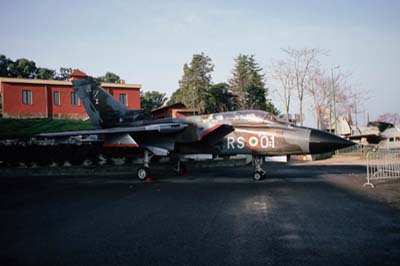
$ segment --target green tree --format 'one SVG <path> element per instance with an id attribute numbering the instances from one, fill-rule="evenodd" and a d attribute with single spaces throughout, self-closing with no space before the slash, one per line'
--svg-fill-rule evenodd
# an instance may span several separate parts
<path id="1" fill-rule="evenodd" d="M 266 111 L 272 113 L 274 115 L 279 115 L 281 113 L 274 105 L 270 99 L 267 99 L 266 104 L 265 112 Z"/>
<path id="2" fill-rule="evenodd" d="M 52 80 L 56 79 L 56 71 L 51 69 L 39 67 L 37 70 L 36 79 Z"/>
<path id="3" fill-rule="evenodd" d="M 264 80 L 265 75 L 262 73 L 263 69 L 259 66 L 254 57 L 254 55 L 240 55 L 234 59 L 235 63 L 232 73 L 232 77 L 229 82 L 232 92 L 235 97 L 235 104 L 237 109 L 256 109 L 265 110 L 275 114 L 277 110 L 267 98 L 268 94 L 268 89 L 265 85 Z"/>
<path id="4" fill-rule="evenodd" d="M 266 108 L 266 99 L 265 95 L 266 91 L 265 88 L 259 87 L 254 84 L 249 84 L 246 88 L 246 109 L 256 109 L 265 110 Z"/>
<path id="5" fill-rule="evenodd" d="M 104 76 L 97 77 L 96 79 L 98 82 L 115 83 L 119 83 L 121 79 L 119 78 L 121 77 L 116 74 L 111 72 L 107 72 Z"/>
<path id="6" fill-rule="evenodd" d="M 161 93 L 157 91 L 149 91 L 145 92 L 141 92 L 140 98 L 142 110 L 143 108 L 146 116 L 150 116 L 151 110 L 157 108 L 161 106 L 166 102 L 167 98 L 165 97 L 166 93 Z"/>
<path id="7" fill-rule="evenodd" d="M 57 78 L 59 80 L 69 80 L 70 77 L 72 73 L 75 69 L 70 68 L 60 67 L 59 72 L 59 74 Z"/>
<path id="8" fill-rule="evenodd" d="M 10 72 L 12 77 L 25 78 L 35 78 L 37 73 L 37 68 L 35 62 L 24 58 L 20 58 L 10 65 Z"/>
<path id="9" fill-rule="evenodd" d="M 179 102 L 183 102 L 182 90 L 179 87 L 171 96 L 168 102 L 167 101 L 167 105 L 169 105 L 174 104 Z"/>
<path id="10" fill-rule="evenodd" d="M 233 110 L 234 106 L 234 97 L 230 90 L 229 84 L 225 83 L 219 83 L 214 85 L 213 85 L 207 90 L 206 97 L 206 105 L 205 112 L 208 113 L 213 113 L 229 111 Z"/>
<path id="11" fill-rule="evenodd" d="M 179 82 L 180 87 L 179 87 L 182 98 L 182 102 L 189 108 L 196 110 L 201 114 L 205 112 L 206 106 L 206 94 L 211 85 L 211 73 L 215 66 L 211 63 L 211 59 L 203 53 L 199 54 L 194 54 L 192 60 L 190 64 L 185 64 L 183 70 L 183 74 L 182 78 Z"/>
<path id="12" fill-rule="evenodd" d="M 5 56 L 6 55 L 1 54 L 0 57 L 0 77 L 9 77 L 11 76 L 10 69 L 11 66 L 14 62 L 10 59 Z"/>
<path id="13" fill-rule="evenodd" d="M 236 108 L 241 109 L 247 109 L 246 91 L 249 81 L 248 82 L 249 77 L 248 64 L 248 55 L 240 55 L 234 59 L 235 63 L 234 68 L 232 72 L 232 78 L 228 81 L 232 91 L 236 98 L 236 103 L 235 101 Z"/>

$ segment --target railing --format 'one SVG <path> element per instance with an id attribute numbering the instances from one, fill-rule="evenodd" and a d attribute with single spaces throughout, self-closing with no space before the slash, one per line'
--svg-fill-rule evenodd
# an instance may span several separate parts
<path id="1" fill-rule="evenodd" d="M 337 155 L 356 156 L 360 156 L 364 157 L 368 152 L 373 150 L 376 146 L 377 145 L 368 145 L 358 144 L 353 146 L 352 146 L 337 150 L 335 153 Z"/>
<path id="2" fill-rule="evenodd" d="M 373 189 L 374 185 L 370 181 L 376 180 L 389 179 L 393 179 L 400 178 L 400 150 L 389 150 L 384 149 L 380 150 L 374 151 L 367 153 L 367 181 L 364 186 L 370 185 Z"/>

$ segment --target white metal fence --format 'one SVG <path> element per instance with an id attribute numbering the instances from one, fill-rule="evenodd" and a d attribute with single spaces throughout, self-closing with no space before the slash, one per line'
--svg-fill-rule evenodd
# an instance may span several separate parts
<path id="1" fill-rule="evenodd" d="M 374 185 L 370 182 L 374 180 L 391 179 L 400 178 L 400 150 L 376 150 L 378 151 L 368 152 L 367 155 L 367 181 L 364 186 L 368 185 L 374 188 Z"/>
<path id="2" fill-rule="evenodd" d="M 359 156 L 361 156 L 363 157 L 369 152 L 373 150 L 376 146 L 377 145 L 372 145 L 358 144 L 353 146 L 352 146 L 337 150 L 336 150 L 335 154 L 338 155 Z"/>

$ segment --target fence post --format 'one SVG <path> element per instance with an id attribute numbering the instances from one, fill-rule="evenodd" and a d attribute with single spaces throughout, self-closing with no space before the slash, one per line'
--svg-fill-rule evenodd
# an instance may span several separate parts
<path id="1" fill-rule="evenodd" d="M 367 182 L 363 186 L 370 185 L 373 189 L 374 187 L 371 181 L 381 179 L 391 179 L 400 178 L 400 150 L 377 150 L 374 152 L 367 152 Z"/>
<path id="2" fill-rule="evenodd" d="M 374 187 L 374 186 L 370 181 L 370 153 L 372 152 L 368 152 L 366 156 L 367 156 L 367 163 L 366 167 L 367 169 L 367 182 L 362 185 L 364 186 L 368 186 L 368 185 L 372 187 L 373 189 Z"/>

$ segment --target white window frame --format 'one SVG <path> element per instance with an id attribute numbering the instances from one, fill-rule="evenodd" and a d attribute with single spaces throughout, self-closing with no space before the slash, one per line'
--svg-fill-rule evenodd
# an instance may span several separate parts
<path id="1" fill-rule="evenodd" d="M 60 98 L 61 96 L 60 91 L 54 91 L 53 94 L 53 104 L 56 106 L 60 106 L 61 104 Z M 57 100 L 58 100 L 56 103 L 56 95 L 58 95 L 58 97 Z"/>
<path id="2" fill-rule="evenodd" d="M 22 92 L 22 104 L 25 105 L 32 105 L 33 101 L 32 96 L 32 90 L 23 89 Z M 25 102 L 25 99 L 29 100 L 27 101 L 29 102 Z M 25 96 L 29 96 L 30 97 L 25 97 Z M 24 94 L 27 93 L 27 95 Z"/>
<path id="3" fill-rule="evenodd" d="M 125 104 L 123 105 L 128 106 L 128 95 L 126 93 L 122 93 L 120 94 L 119 95 L 119 99 L 120 103 Z M 125 102 L 122 102 L 122 98 L 123 94 L 125 97 Z"/>
<path id="4" fill-rule="evenodd" d="M 77 92 L 73 92 L 75 91 L 71 92 L 70 97 L 72 107 L 73 106 L 80 106 L 80 100 L 78 96 Z M 75 98 L 76 100 L 76 104 L 74 104 Z"/>

